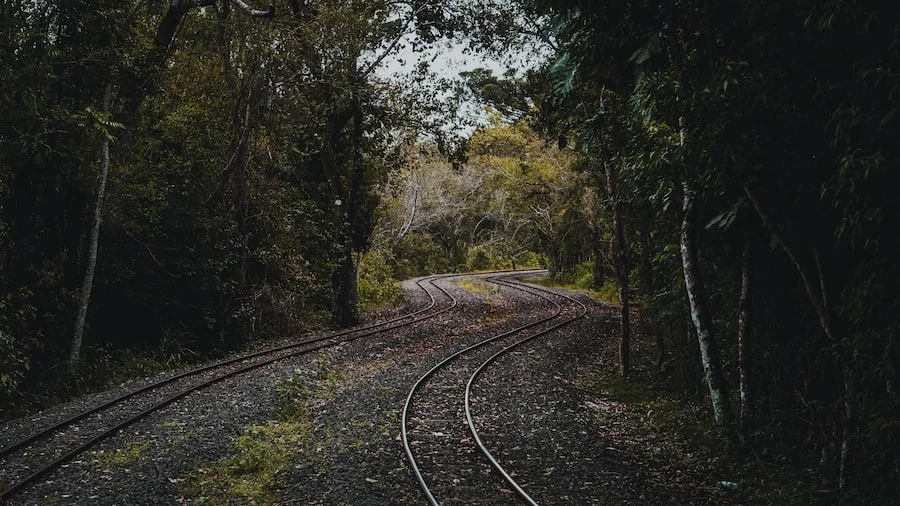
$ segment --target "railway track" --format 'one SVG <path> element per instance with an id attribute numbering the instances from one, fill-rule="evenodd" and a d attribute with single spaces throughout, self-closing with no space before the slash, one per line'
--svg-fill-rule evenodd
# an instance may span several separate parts
<path id="1" fill-rule="evenodd" d="M 436 364 L 415 382 L 408 393 L 401 417 L 401 438 L 406 455 L 418 483 L 429 504 L 437 506 L 439 502 L 417 459 L 413 447 L 413 443 L 427 444 L 427 435 L 439 434 L 445 440 L 443 432 L 434 430 L 419 412 L 417 434 L 419 441 L 411 441 L 409 425 L 415 399 L 437 376 L 444 376 L 444 384 L 435 385 L 430 395 L 437 400 L 430 405 L 439 408 L 432 418 L 451 424 L 458 420 L 458 412 L 463 411 L 466 424 L 472 444 L 465 438 L 460 440 L 463 444 L 455 448 L 456 458 L 466 462 L 463 466 L 471 464 L 471 454 L 473 446 L 481 454 L 482 462 L 486 461 L 515 493 L 522 502 L 532 505 L 537 504 L 524 489 L 491 453 L 478 431 L 475 423 L 472 405 L 473 387 L 482 373 L 500 357 L 525 344 L 583 317 L 588 310 L 584 304 L 571 297 L 548 290 L 503 279 L 513 275 L 488 278 L 491 282 L 530 294 L 541 298 L 553 308 L 550 314 L 507 331 L 490 336 L 451 354 Z M 437 462 L 432 459 L 430 472 L 435 476 L 440 476 L 447 462 Z M 455 377 L 464 380 L 465 388 L 456 388 L 451 384 Z M 454 390 L 462 390 L 462 399 L 457 396 L 455 400 L 446 394 Z M 558 298 L 573 305 L 567 309 L 552 298 Z M 473 478 L 473 482 L 485 480 L 468 469 Z M 476 363 L 478 367 L 463 364 L 467 359 Z"/>
<path id="2" fill-rule="evenodd" d="M 424 308 L 386 320 L 240 356 L 189 370 L 125 393 L 87 410 L 79 412 L 0 449 L 0 481 L 9 480 L 13 484 L 0 491 L 0 504 L 4 504 L 29 485 L 97 444 L 147 416 L 193 393 L 227 379 L 265 366 L 275 362 L 427 320 L 455 308 L 459 301 L 434 281 L 460 275 L 451 274 L 426 277 L 416 281 L 416 285 L 429 297 L 429 304 Z M 59 441 L 70 438 L 65 432 L 78 422 L 92 417 L 109 418 L 101 423 L 104 428 L 66 444 Z M 36 455 L 43 456 L 50 453 L 42 462 L 30 462 L 15 472 L 10 472 L 10 462 L 20 462 Z M 441 304 L 447 306 L 438 308 L 438 298 L 445 299 Z"/>

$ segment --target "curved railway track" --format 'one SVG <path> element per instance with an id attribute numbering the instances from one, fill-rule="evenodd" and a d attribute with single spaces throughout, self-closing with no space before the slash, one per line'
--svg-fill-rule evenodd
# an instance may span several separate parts
<path id="1" fill-rule="evenodd" d="M 550 315 L 489 337 L 457 351 L 437 363 L 415 382 L 408 393 L 401 417 L 401 438 L 405 453 L 418 483 L 429 503 L 435 506 L 439 504 L 415 457 L 409 435 L 408 427 L 412 405 L 415 397 L 435 375 L 446 369 L 460 358 L 494 344 L 506 344 L 483 360 L 477 368 L 469 375 L 465 385 L 463 403 L 467 427 L 479 452 L 525 504 L 533 505 L 537 504 L 511 474 L 505 470 L 484 443 L 475 425 L 472 407 L 472 389 L 479 376 L 496 360 L 507 353 L 556 329 L 582 318 L 587 313 L 587 307 L 581 302 L 569 296 L 537 287 L 504 280 L 514 274 L 492 277 L 488 281 L 534 295 L 546 301 L 555 308 Z M 558 297 L 574 304 L 577 314 L 567 316 L 564 307 L 549 296 Z M 525 336 L 509 343 L 511 337 L 535 328 Z"/>
<path id="2" fill-rule="evenodd" d="M 45 443 L 76 423 L 94 415 L 100 416 L 139 403 L 142 397 L 151 397 L 140 407 L 134 407 L 125 415 L 105 423 L 105 428 L 61 451 L 57 450 L 52 461 L 32 466 L 12 479 L 18 480 L 0 492 L 0 504 L 4 504 L 13 496 L 41 477 L 52 471 L 103 440 L 154 412 L 200 390 L 227 379 L 285 359 L 309 353 L 346 342 L 417 323 L 451 310 L 457 306 L 458 300 L 447 291 L 438 285 L 434 281 L 460 275 L 451 274 L 427 277 L 417 280 L 416 285 L 429 297 L 429 304 L 421 309 L 386 320 L 363 326 L 332 333 L 302 341 L 224 360 L 183 372 L 125 393 L 85 411 L 74 414 L 31 435 L 0 449 L 0 461 L 8 461 L 17 453 L 41 443 Z M 438 304 L 436 293 L 447 300 L 447 306 L 434 311 Z M 174 388 L 174 392 L 159 392 L 164 389 L 169 390 Z M 425 284 L 437 290 L 430 292 Z"/>

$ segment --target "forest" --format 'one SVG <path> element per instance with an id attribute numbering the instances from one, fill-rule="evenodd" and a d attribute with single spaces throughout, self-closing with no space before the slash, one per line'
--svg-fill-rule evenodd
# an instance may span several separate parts
<path id="1" fill-rule="evenodd" d="M 370 309 L 403 304 L 399 281 L 429 274 L 543 267 L 557 285 L 585 289 L 614 304 L 619 318 L 618 373 L 625 380 L 650 366 L 661 396 L 678 394 L 704 403 L 722 454 L 752 455 L 777 448 L 812 475 L 822 495 L 850 504 L 896 499 L 900 480 L 900 210 L 895 193 L 900 171 L 900 4 L 873 0 L 833 0 L 714 2 L 694 0 L 270 0 L 0 0 L 0 418 L 8 419 L 132 377 L 189 364 L 304 331 L 355 326 Z M 404 73 L 390 74 L 390 61 L 438 52 L 447 44 L 464 45 L 469 58 L 489 57 L 509 62 L 507 73 L 478 68 L 447 77 L 421 58 Z M 633 341 L 646 335 L 655 345 L 653 364 L 632 360 Z"/>

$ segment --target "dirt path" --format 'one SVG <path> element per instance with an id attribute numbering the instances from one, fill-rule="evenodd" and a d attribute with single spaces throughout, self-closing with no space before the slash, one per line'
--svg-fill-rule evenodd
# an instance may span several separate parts
<path id="1" fill-rule="evenodd" d="M 411 472 L 399 439 L 399 413 L 411 384 L 435 363 L 457 349 L 551 312 L 545 301 L 507 288 L 494 288 L 477 281 L 464 284 L 470 291 L 447 279 L 439 283 L 461 300 L 458 309 L 401 331 L 341 345 L 321 355 L 286 361 L 226 382 L 188 398 L 135 425 L 90 454 L 62 468 L 16 499 L 15 504 L 318 504 L 387 505 L 422 504 L 426 502 Z M 539 504 L 719 504 L 727 501 L 710 476 L 685 453 L 641 423 L 640 415 L 624 405 L 581 388 L 581 378 L 613 360 L 615 324 L 609 307 L 581 296 L 589 310 L 586 318 L 521 348 L 490 367 L 476 386 L 476 420 L 483 440 Z M 422 453 L 423 468 L 441 504 L 518 504 L 517 498 L 476 454 L 459 406 L 451 406 L 452 387 L 447 387 L 443 418 L 420 420 L 418 447 Z M 409 284 L 411 307 L 425 304 Z"/>

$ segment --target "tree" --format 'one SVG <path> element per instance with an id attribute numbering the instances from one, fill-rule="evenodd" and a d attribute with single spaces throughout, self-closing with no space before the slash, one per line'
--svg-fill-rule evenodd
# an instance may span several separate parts
<path id="1" fill-rule="evenodd" d="M 100 118 L 104 123 L 99 131 L 103 137 L 101 141 L 100 166 L 96 203 L 89 240 L 87 266 L 81 291 L 77 314 L 70 352 L 70 363 L 74 364 L 79 361 L 85 322 L 92 288 L 98 253 L 100 227 L 101 223 L 110 163 L 110 142 L 112 134 L 106 129 L 112 126 L 106 118 Z M 111 110 L 112 94 L 112 83 L 107 83 L 103 98 L 101 114 L 109 116 Z"/>

